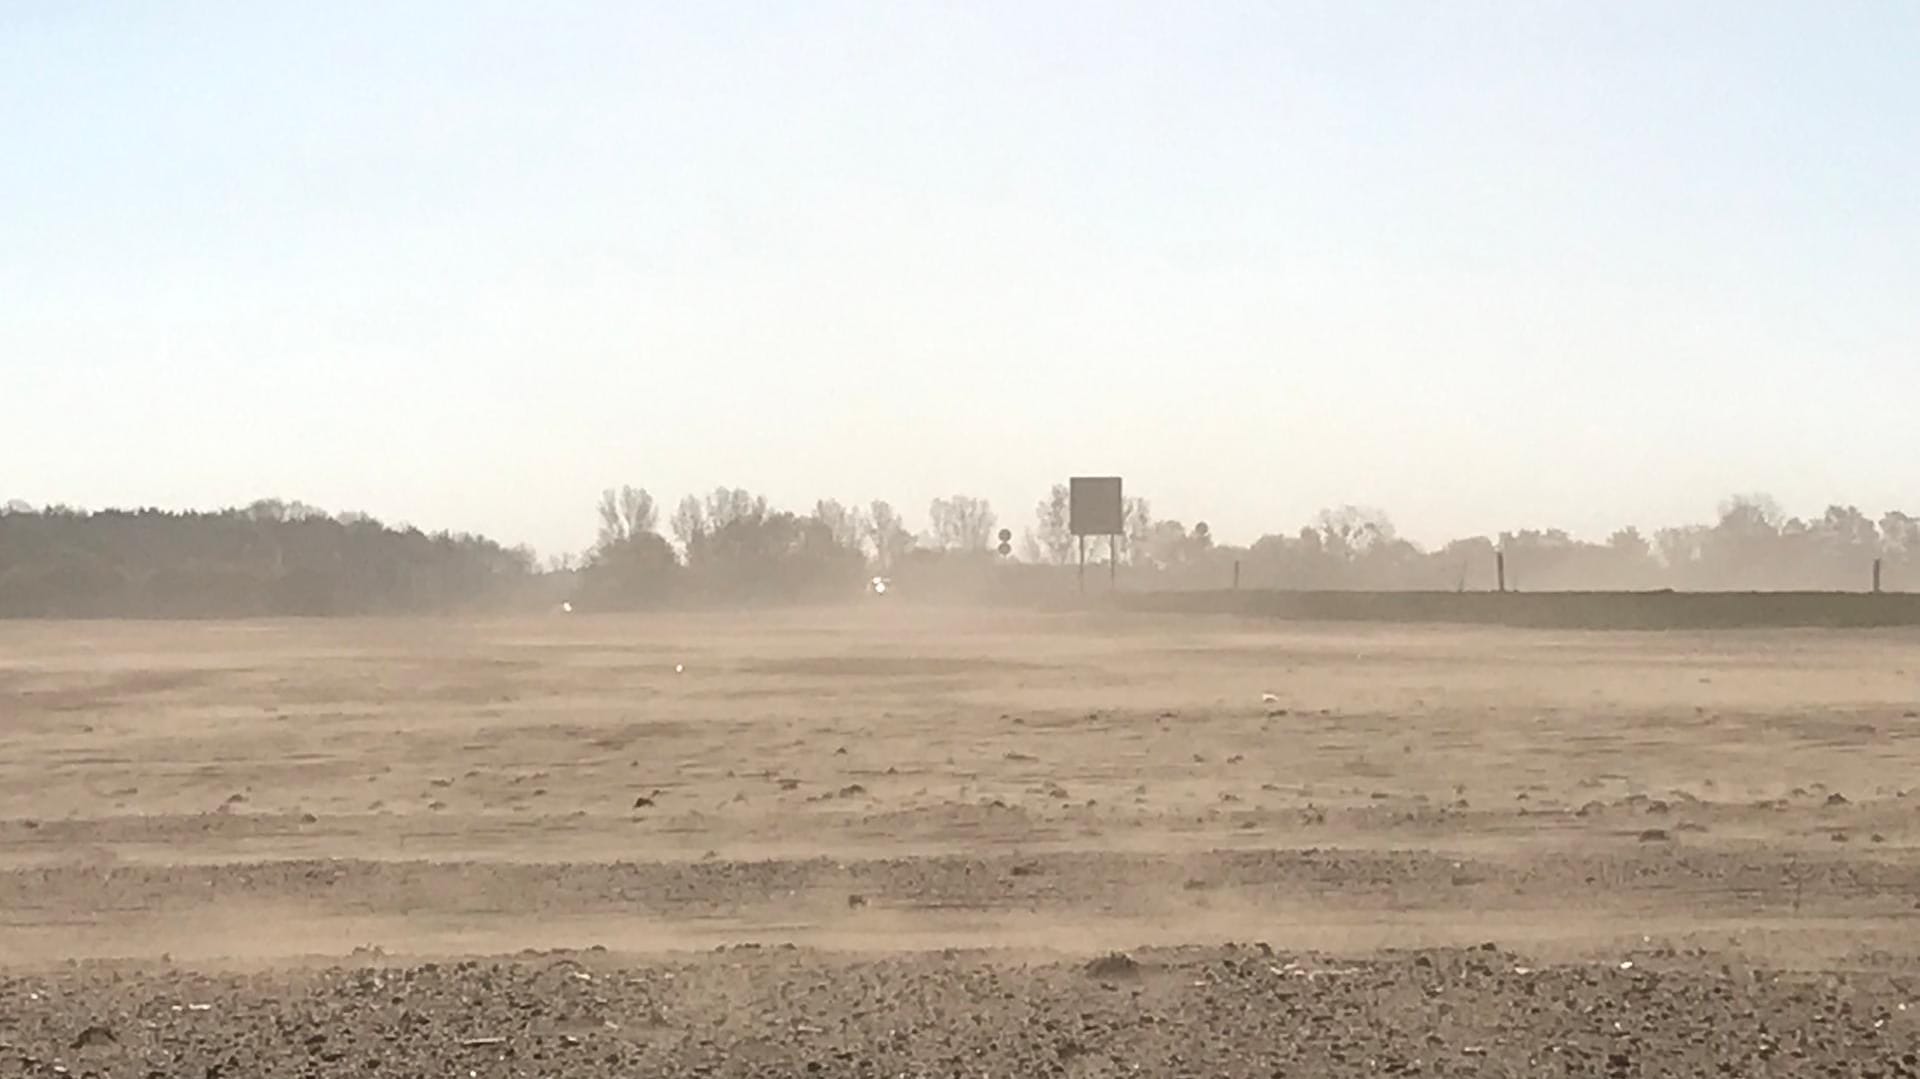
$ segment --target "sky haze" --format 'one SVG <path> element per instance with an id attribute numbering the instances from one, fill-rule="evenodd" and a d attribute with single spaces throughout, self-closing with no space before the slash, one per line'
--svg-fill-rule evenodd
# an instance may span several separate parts
<path id="1" fill-rule="evenodd" d="M 1227 542 L 1297 528 L 1328 504 L 1378 505 L 1417 541 L 1553 525 L 1584 535 L 1709 518 L 1725 495 L 1763 489 L 1800 515 L 1834 502 L 1917 510 L 1913 425 L 1920 389 L 1920 6 L 1902 3 L 1118 4 L 57 4 L 0 6 L 0 501 L 208 508 L 271 495 L 569 552 L 591 543 L 598 491 L 630 482 L 666 501 L 727 483 L 801 510 L 818 497 L 893 500 L 918 527 L 933 496 L 977 493 L 1018 529 L 1051 483 L 1076 473 L 1118 473 L 1163 516 L 1206 521 Z"/>

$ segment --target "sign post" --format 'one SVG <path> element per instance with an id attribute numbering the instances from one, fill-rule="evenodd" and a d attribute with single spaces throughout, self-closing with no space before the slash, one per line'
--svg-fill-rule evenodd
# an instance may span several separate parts
<path id="1" fill-rule="evenodd" d="M 1125 529 L 1122 481 L 1120 477 L 1072 477 L 1069 483 L 1069 532 L 1077 538 L 1079 550 L 1079 589 L 1085 593 L 1086 538 L 1090 536 L 1107 536 L 1110 540 L 1110 588 L 1117 588 L 1118 539 Z"/>

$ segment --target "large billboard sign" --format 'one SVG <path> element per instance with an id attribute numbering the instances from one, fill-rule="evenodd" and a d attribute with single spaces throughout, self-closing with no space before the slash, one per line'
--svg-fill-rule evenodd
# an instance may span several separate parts
<path id="1" fill-rule="evenodd" d="M 1070 481 L 1070 533 L 1076 536 L 1114 536 L 1125 533 L 1122 481 L 1120 477 L 1072 477 Z"/>

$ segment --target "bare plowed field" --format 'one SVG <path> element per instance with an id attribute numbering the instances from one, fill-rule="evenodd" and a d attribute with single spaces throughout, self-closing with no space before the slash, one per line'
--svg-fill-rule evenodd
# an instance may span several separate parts
<path id="1" fill-rule="evenodd" d="M 1137 615 L 1012 615 L 876 606 L 829 611 L 643 618 L 0 624 L 0 1075 L 545 1074 L 1195 1075 L 1558 1074 L 1914 1074 L 1920 1029 L 1920 776 L 1920 633 L 1906 630 L 1589 633 Z"/>

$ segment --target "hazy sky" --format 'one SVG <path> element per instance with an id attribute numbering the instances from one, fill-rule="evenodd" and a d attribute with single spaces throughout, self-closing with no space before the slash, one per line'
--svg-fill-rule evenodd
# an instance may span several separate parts
<path id="1" fill-rule="evenodd" d="M 1598 536 L 1617 525 L 1705 519 L 1731 491 L 1769 490 L 1794 514 L 1836 501 L 1920 510 L 1920 4 L 1724 3 L 907 4 L 130 3 L 0 0 L 0 500 L 207 507 L 276 495 L 563 550 L 589 543 L 598 489 L 629 481 L 665 501 L 726 482 L 800 509 L 816 496 L 894 500 L 918 526 L 933 495 L 979 493 L 1018 529 L 1050 482 L 1073 473 L 1119 473 L 1164 516 L 1208 520 L 1229 541 L 1298 526 L 1329 503 L 1381 505 L 1416 540 L 1551 524 Z"/>

